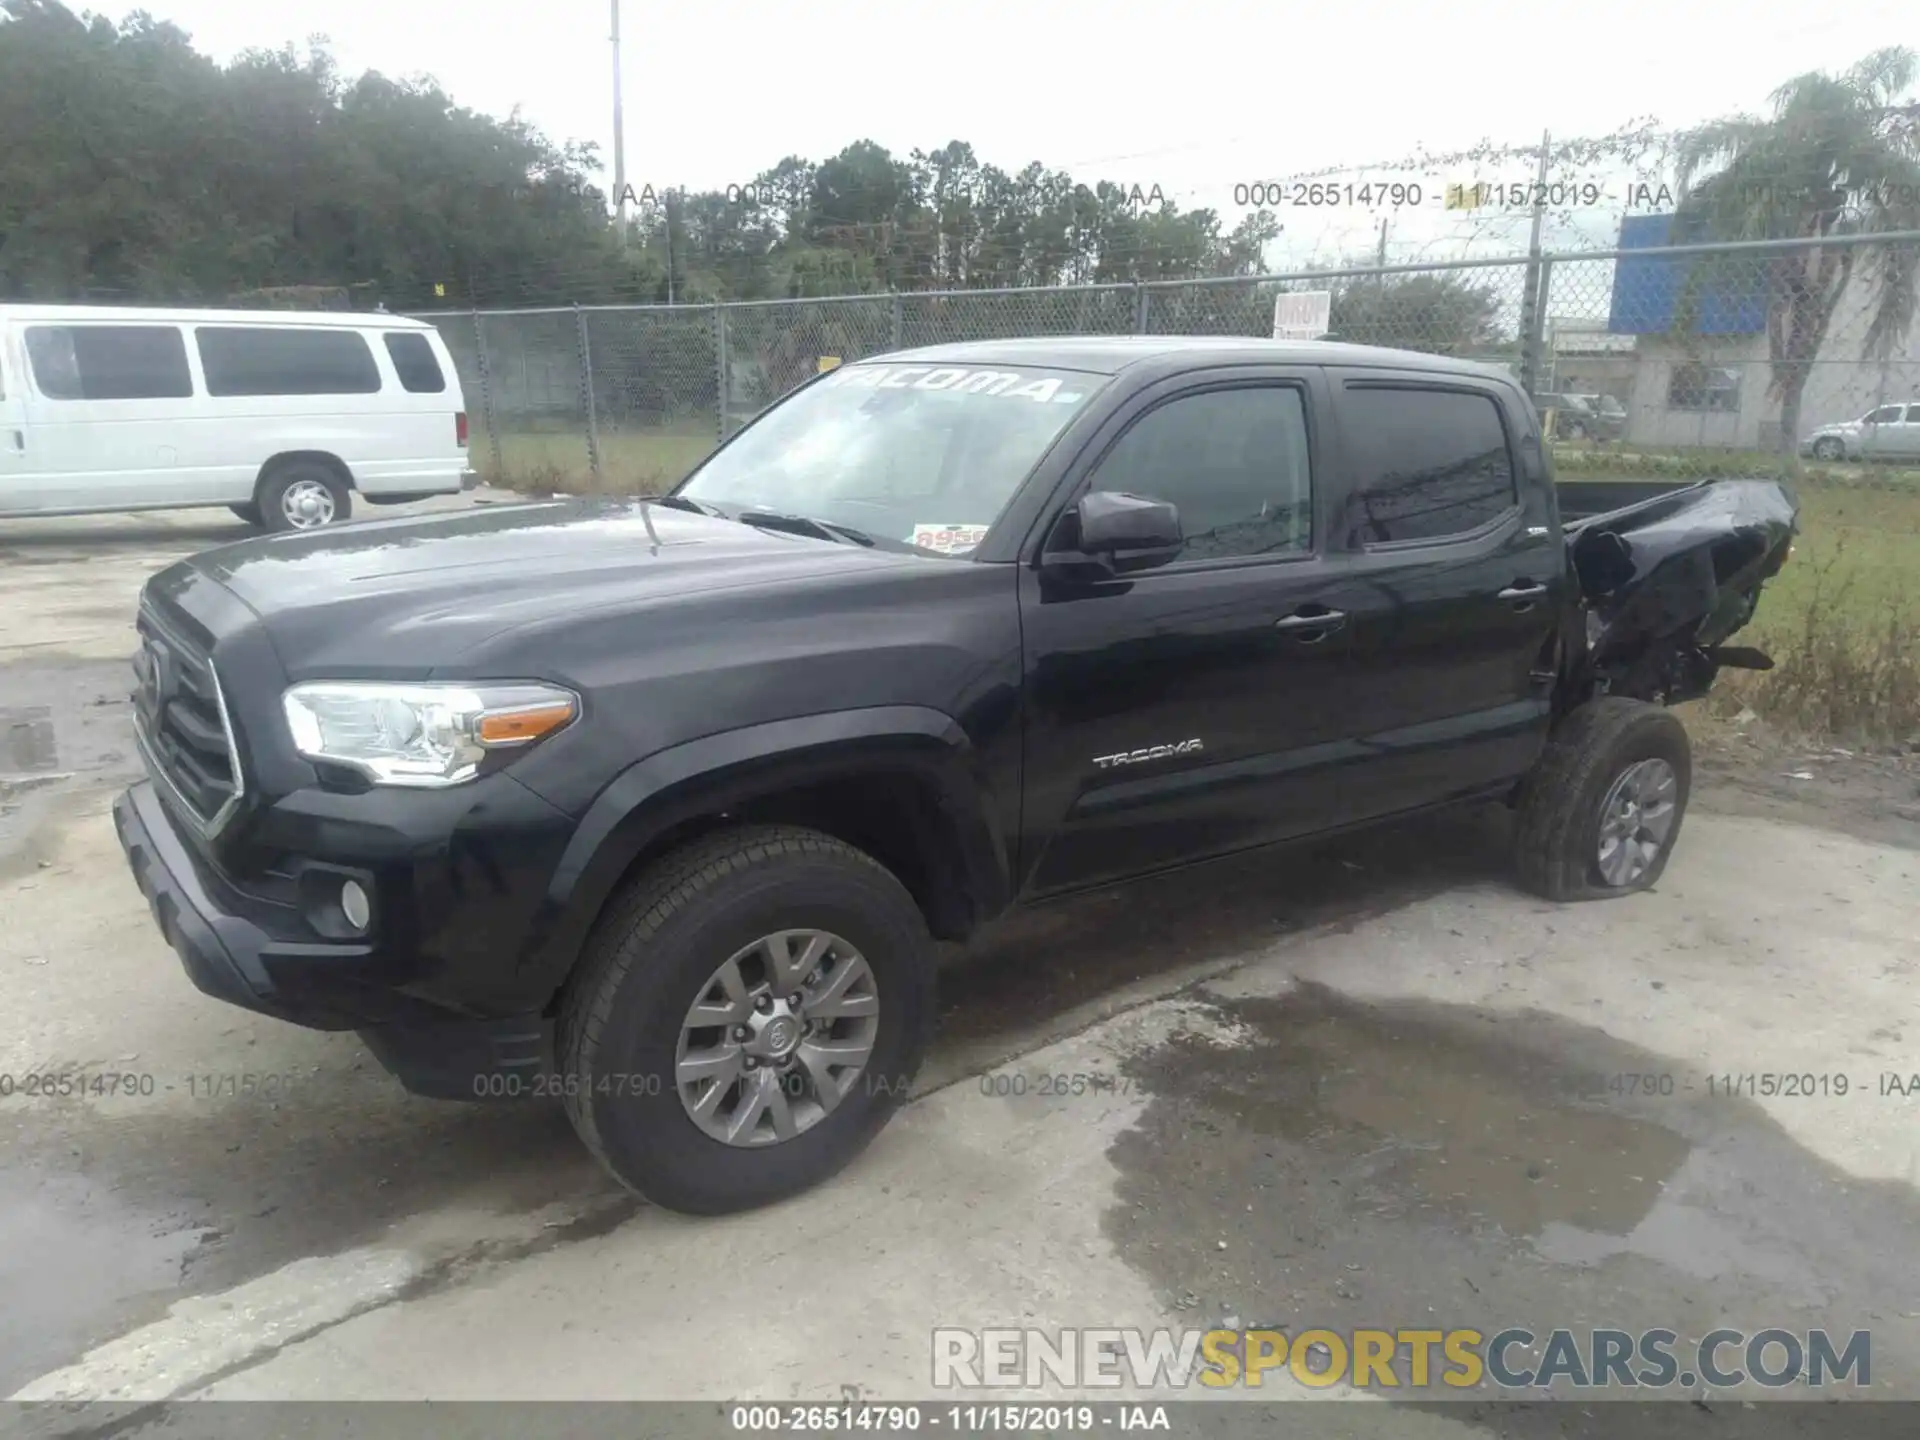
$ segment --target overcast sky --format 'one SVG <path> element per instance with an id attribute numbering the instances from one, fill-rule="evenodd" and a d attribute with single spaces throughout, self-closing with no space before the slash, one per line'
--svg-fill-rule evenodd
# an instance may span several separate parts
<path id="1" fill-rule="evenodd" d="M 622 0 L 628 178 L 636 185 L 714 188 L 745 181 L 789 152 L 817 160 L 862 137 L 901 153 L 964 138 L 984 160 L 1011 170 L 1036 159 L 1090 181 L 1105 177 L 1218 209 L 1234 220 L 1234 185 L 1342 165 L 1376 165 L 1367 178 L 1426 182 L 1428 203 L 1420 213 L 1299 211 L 1286 215 L 1288 254 L 1364 245 L 1384 213 L 1395 258 L 1423 258 L 1440 245 L 1457 251 L 1466 230 L 1432 195 L 1448 178 L 1392 165 L 1420 146 L 1438 153 L 1479 143 L 1534 144 L 1543 128 L 1560 135 L 1599 135 L 1637 118 L 1678 126 L 1737 109 L 1761 110 L 1774 85 L 1807 69 L 1844 67 L 1878 45 L 1920 42 L 1920 10 L 1882 0 L 1612 0 L 1602 5 L 1514 7 L 1482 0 L 1283 6 L 1235 1 L 962 0 L 930 5 L 870 5 L 851 0 L 706 0 L 674 5 Z M 156 0 L 147 8 L 187 30 L 216 59 L 324 33 L 344 70 L 434 75 L 461 104 L 502 115 L 516 108 L 552 138 L 597 140 L 610 166 L 613 94 L 609 0 L 326 0 Z"/>

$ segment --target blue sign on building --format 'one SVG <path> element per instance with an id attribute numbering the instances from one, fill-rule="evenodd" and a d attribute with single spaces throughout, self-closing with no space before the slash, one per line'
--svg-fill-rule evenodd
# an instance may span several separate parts
<path id="1" fill-rule="evenodd" d="M 1704 269 L 1717 257 L 1699 255 L 1676 257 L 1621 257 L 1616 260 L 1608 330 L 1617 334 L 1662 334 L 1672 331 L 1675 311 L 1692 267 L 1704 267 L 1698 282 L 1696 314 L 1692 333 L 1705 336 L 1757 334 L 1765 331 L 1767 314 L 1765 269 L 1758 256 L 1738 267 L 1737 275 L 1727 275 L 1728 264 L 1722 260 L 1719 275 Z M 1623 250 L 1656 249 L 1670 245 L 1672 214 L 1629 216 L 1622 220 L 1618 247 Z"/>

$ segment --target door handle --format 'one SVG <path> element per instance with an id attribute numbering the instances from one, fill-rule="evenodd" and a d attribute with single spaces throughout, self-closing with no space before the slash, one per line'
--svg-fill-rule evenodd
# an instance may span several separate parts
<path id="1" fill-rule="evenodd" d="M 1296 613 L 1282 618 L 1275 622 L 1275 627 L 1283 631 L 1298 632 L 1318 631 L 1318 634 L 1301 634 L 1302 643 L 1317 643 L 1327 635 L 1344 627 L 1347 618 L 1346 613 L 1325 608 L 1317 613 Z"/>
<path id="2" fill-rule="evenodd" d="M 1498 593 L 1498 598 L 1504 601 L 1516 602 L 1525 601 L 1530 602 L 1545 596 L 1548 592 L 1548 585 L 1526 581 L 1520 581 Z"/>

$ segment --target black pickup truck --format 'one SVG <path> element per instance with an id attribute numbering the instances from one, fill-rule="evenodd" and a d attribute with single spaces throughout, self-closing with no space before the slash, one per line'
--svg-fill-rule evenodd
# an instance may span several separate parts
<path id="1" fill-rule="evenodd" d="M 555 1095 L 616 1177 L 666 1207 L 714 1214 L 794 1194 L 847 1164 L 895 1109 L 927 1046 L 935 1012 L 933 939 L 959 941 L 1007 908 L 1193 861 L 1466 801 L 1512 805 L 1519 879 L 1554 900 L 1626 894 L 1653 884 L 1667 862 L 1689 799 L 1689 743 L 1667 703 L 1704 694 L 1720 666 L 1768 663 L 1727 645 L 1791 549 L 1795 503 L 1764 481 L 1703 484 L 1566 524 L 1529 399 L 1502 371 L 1430 356 L 1339 344 L 1167 338 L 990 341 L 898 353 L 829 371 L 769 408 L 662 499 L 521 504 L 246 541 L 181 562 L 148 581 L 138 615 L 136 727 L 149 778 L 118 798 L 114 816 L 135 877 L 193 981 L 210 995 L 308 1027 L 355 1030 L 414 1092 L 451 1097 Z"/>

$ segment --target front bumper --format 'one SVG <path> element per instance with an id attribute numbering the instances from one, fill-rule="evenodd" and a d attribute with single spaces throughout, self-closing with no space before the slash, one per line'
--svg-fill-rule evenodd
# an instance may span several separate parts
<path id="1" fill-rule="evenodd" d="M 162 933 L 197 988 L 213 998 L 306 1028 L 358 1031 L 383 1065 L 415 1093 L 446 1098 L 478 1098 L 529 1093 L 533 1087 L 516 1082 L 545 1070 L 551 1057 L 551 1024 L 534 1013 L 481 1016 L 462 1014 L 409 992 L 412 968 L 373 942 L 322 939 L 308 935 L 232 885 L 190 847 L 181 835 L 151 782 L 142 781 L 118 796 L 112 810 L 115 826 L 133 876 Z M 515 1083 L 488 1083 L 495 1076 L 510 1076 Z"/>

